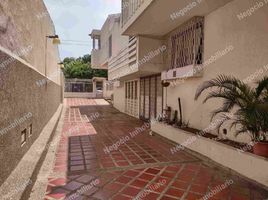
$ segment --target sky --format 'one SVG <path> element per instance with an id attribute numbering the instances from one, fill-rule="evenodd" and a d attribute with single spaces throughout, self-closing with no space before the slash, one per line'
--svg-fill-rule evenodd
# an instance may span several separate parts
<path id="1" fill-rule="evenodd" d="M 54 23 L 56 30 L 56 34 L 58 34 L 62 43 L 59 47 L 60 51 L 60 55 L 62 60 L 66 57 L 77 57 L 82 56 L 86 54 L 90 54 L 92 47 L 92 41 L 89 35 L 93 29 L 101 29 L 102 26 L 106 19 L 109 14 L 120 13 L 121 7 L 121 0 L 44 0 L 50 15 Z M 72 45 L 75 43 L 77 45 Z"/>

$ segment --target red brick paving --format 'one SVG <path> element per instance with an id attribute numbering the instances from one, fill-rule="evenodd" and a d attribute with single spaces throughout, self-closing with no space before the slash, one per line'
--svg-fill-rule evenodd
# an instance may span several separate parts
<path id="1" fill-rule="evenodd" d="M 170 148 L 174 146 L 163 138 L 149 136 L 148 129 L 143 131 L 138 132 L 137 136 L 132 137 L 129 133 L 134 131 L 143 126 L 143 122 L 121 113 L 114 109 L 102 100 L 84 99 L 65 99 L 66 112 L 64 118 L 64 125 L 60 142 L 56 154 L 55 166 L 53 172 L 49 178 L 49 182 L 45 199 L 63 199 L 76 200 L 80 199 L 101 200 L 111 199 L 118 200 L 143 199 L 150 200 L 170 200 L 179 199 L 192 200 L 201 199 L 210 191 L 217 188 L 220 185 L 231 179 L 235 182 L 225 189 L 218 192 L 209 199 L 214 200 L 247 200 L 251 199 L 262 200 L 268 197 L 267 191 L 257 187 L 250 183 L 221 169 L 211 165 L 183 151 L 178 152 L 174 155 L 170 154 Z M 126 136 L 130 136 L 126 143 L 121 143 L 118 149 L 114 150 L 109 153 L 105 153 L 104 148 L 114 144 Z M 91 117 L 92 113 L 99 113 L 98 117 L 90 122 L 89 118 Z"/>

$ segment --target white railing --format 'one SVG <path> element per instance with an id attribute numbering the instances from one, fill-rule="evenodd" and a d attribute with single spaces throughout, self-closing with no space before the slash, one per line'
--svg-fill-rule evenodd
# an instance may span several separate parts
<path id="1" fill-rule="evenodd" d="M 122 0 L 122 6 L 121 4 L 122 12 L 122 25 L 126 24 L 126 23 L 135 13 L 146 0 Z"/>
<path id="2" fill-rule="evenodd" d="M 109 76 L 109 80 L 113 80 L 130 74 L 136 71 L 138 66 L 137 65 L 137 39 L 135 38 L 131 38 L 133 39 L 130 39 L 128 46 L 122 50 L 121 50 L 117 56 L 110 58 L 108 66 L 109 66 L 108 70 Z"/>

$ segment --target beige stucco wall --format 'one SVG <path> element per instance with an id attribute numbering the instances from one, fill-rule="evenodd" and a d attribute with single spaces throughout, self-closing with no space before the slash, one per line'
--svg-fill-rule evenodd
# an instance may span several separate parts
<path id="1" fill-rule="evenodd" d="M 101 29 L 100 39 L 101 41 L 101 49 L 92 51 L 92 57 L 94 61 L 94 66 L 99 64 L 102 65 L 108 62 L 109 58 L 109 37 L 112 36 L 112 55 L 111 57 L 118 55 L 119 51 L 120 51 L 127 46 L 128 42 L 128 36 L 122 36 L 120 32 L 121 28 L 120 23 L 120 14 L 112 14 L 107 18 Z"/>
<path id="2" fill-rule="evenodd" d="M 26 153 L 39 136 L 42 130 L 56 111 L 62 101 L 63 95 L 63 91 L 61 86 L 63 82 L 61 78 L 62 74 L 57 64 L 59 60 L 58 48 L 49 41 L 47 51 L 45 50 L 46 35 L 52 35 L 55 33 L 53 24 L 42 0 L 4 0 L 0 2 L 0 101 L 0 161 L 0 179 L 0 185 L 2 184 Z M 27 137 L 25 145 L 21 146 L 21 132 L 27 128 Z M 47 52 L 47 77 L 45 77 L 45 53 Z M 29 135 L 30 124 L 32 127 L 32 136 Z"/>
<path id="3" fill-rule="evenodd" d="M 106 37 L 110 35 L 112 35 L 112 57 L 113 57 L 119 54 L 118 53 L 128 45 L 129 37 L 127 36 L 122 36 L 121 33 L 121 25 L 120 21 L 117 21 L 113 26 L 109 34 L 104 37 Z M 105 32 L 104 34 L 106 34 Z"/>
<path id="4" fill-rule="evenodd" d="M 30 65 L 23 60 L 17 58 L 0 48 L 0 62 L 9 59 L 14 59 L 14 61 L 3 70 L 1 70 L 0 85 L 0 103 L 1 107 L 0 112 L 0 160 L 4 162 L 0 162 L 0 185 L 2 184 L 19 162 L 24 155 L 39 136 L 43 128 L 47 123 L 56 111 L 62 100 L 62 87 L 51 81 L 41 86 L 36 83 L 40 80 L 47 80 L 43 75 L 39 73 Z M 21 132 L 25 129 L 27 129 L 27 137 L 26 142 L 21 148 Z M 32 124 L 33 135 L 29 137 L 29 126 Z"/>
<path id="5" fill-rule="evenodd" d="M 119 110 L 121 112 L 125 112 L 125 91 L 124 82 L 120 82 L 120 87 L 115 87 L 114 90 L 114 94 L 113 92 L 114 98 L 113 96 L 114 100 L 114 104 L 113 104 L 115 108 Z"/>
<path id="6" fill-rule="evenodd" d="M 156 73 L 160 73 L 165 69 L 164 60 L 164 53 L 155 53 L 160 51 L 162 52 L 166 52 L 167 47 L 164 40 L 152 38 L 142 36 L 138 36 L 138 44 L 137 48 L 138 56 L 138 61 L 142 62 L 143 59 L 146 59 L 146 63 L 139 65 L 140 71 L 145 72 Z"/>
<path id="7" fill-rule="evenodd" d="M 234 49 L 227 54 L 220 58 L 215 62 L 204 68 L 203 78 L 194 78 L 185 80 L 185 82 L 174 87 L 168 87 L 168 105 L 174 109 L 178 110 L 178 103 L 177 99 L 179 96 L 182 100 L 182 105 L 184 120 L 186 123 L 189 119 L 190 126 L 200 129 L 206 128 L 210 123 L 210 112 L 217 107 L 219 101 L 211 101 L 203 105 L 202 100 L 204 96 L 197 101 L 194 101 L 194 95 L 197 88 L 202 82 L 216 77 L 218 74 L 232 75 L 242 80 L 255 73 L 268 64 L 268 28 L 267 24 L 268 12 L 268 4 L 267 4 L 255 12 L 252 16 L 239 20 L 237 15 L 249 9 L 255 3 L 250 0 L 234 0 L 223 7 L 214 11 L 205 17 L 205 40 L 204 44 L 205 60 L 209 60 L 216 52 L 224 50 L 227 47 L 231 45 Z M 232 133 L 228 133 L 228 136 L 234 140 L 247 141 L 249 138 L 234 138 Z M 268 71 L 263 70 L 264 73 L 257 77 L 257 79 L 262 77 L 264 75 L 268 75 Z"/>
<path id="8" fill-rule="evenodd" d="M 109 82 L 106 80 L 104 80 L 103 85 L 103 97 L 106 99 L 111 99 L 111 95 L 113 94 L 113 88 L 109 88 Z"/>
<path id="9" fill-rule="evenodd" d="M 58 84 L 60 84 L 60 70 L 58 65 L 59 61 L 59 53 L 57 45 L 53 45 L 51 39 L 48 39 L 47 45 L 47 49 L 45 51 L 46 35 L 55 35 L 55 29 L 52 21 L 42 0 L 12 0 L 6 1 L 0 1 L 0 16 L 1 20 L 4 19 L 7 23 L 6 27 L 1 29 L 1 24 L 0 27 L 0 45 L 18 55 L 18 54 L 29 63 L 36 69 L 43 74 L 45 74 L 45 54 L 47 54 L 47 71 L 46 75 Z M 26 49 L 26 53 L 22 50 Z"/>

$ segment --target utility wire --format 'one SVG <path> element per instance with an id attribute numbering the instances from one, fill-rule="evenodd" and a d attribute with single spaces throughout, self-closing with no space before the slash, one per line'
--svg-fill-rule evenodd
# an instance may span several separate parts
<path id="1" fill-rule="evenodd" d="M 82 43 L 89 43 L 91 41 L 86 41 L 72 40 L 60 40 L 64 42 L 69 42 Z"/>
<path id="2" fill-rule="evenodd" d="M 88 44 L 89 45 L 85 44 L 81 44 L 77 43 L 78 44 L 74 43 L 62 43 L 59 45 L 71 45 L 84 46 L 90 46 L 88 47 L 92 46 Z"/>

